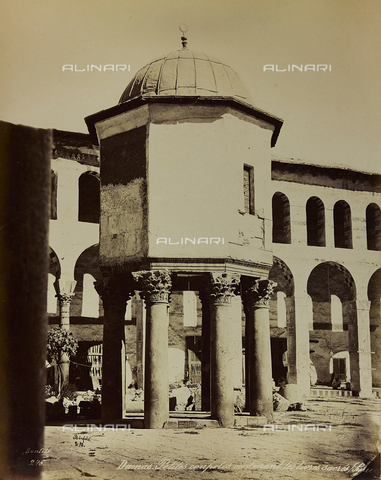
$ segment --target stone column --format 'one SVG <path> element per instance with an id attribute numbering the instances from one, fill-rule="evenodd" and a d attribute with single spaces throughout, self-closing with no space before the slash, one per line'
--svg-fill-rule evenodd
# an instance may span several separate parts
<path id="1" fill-rule="evenodd" d="M 356 300 L 358 301 L 346 302 L 344 306 L 351 322 L 348 327 L 351 381 L 351 389 L 354 395 L 357 395 L 363 398 L 372 398 L 372 378 L 371 355 L 370 332 L 370 318 L 369 314 L 370 308 L 370 302 L 366 300 Z"/>
<path id="2" fill-rule="evenodd" d="M 140 283 L 142 288 L 141 297 L 145 300 L 147 312 L 146 315 L 146 335 L 144 391 L 144 418 L 145 428 L 163 428 L 169 417 L 168 348 L 168 312 L 171 288 L 171 279 L 169 271 L 142 271 L 133 273 L 134 278 Z"/>
<path id="3" fill-rule="evenodd" d="M 144 305 L 144 301 L 136 296 L 136 363 L 137 371 L 136 375 L 137 387 L 139 389 L 144 389 L 144 367 L 145 345 L 145 339 L 146 317 L 146 309 Z"/>
<path id="4" fill-rule="evenodd" d="M 272 421 L 273 415 L 272 385 L 271 347 L 270 340 L 269 301 L 276 283 L 269 280 L 261 280 L 245 277 L 243 284 L 243 298 L 246 315 L 248 338 L 246 345 L 250 344 L 249 351 L 250 356 L 249 361 L 250 365 L 249 372 L 250 379 L 249 384 L 250 391 L 249 396 L 250 403 L 248 409 L 251 415 L 258 416 L 266 416 L 268 421 Z"/>
<path id="5" fill-rule="evenodd" d="M 253 376 L 252 369 L 254 368 L 252 360 L 253 354 L 254 337 L 254 333 L 253 322 L 249 320 L 249 309 L 248 307 L 250 303 L 247 300 L 245 292 L 242 286 L 242 297 L 245 315 L 246 319 L 245 320 L 245 411 L 250 412 L 251 404 L 252 404 L 250 395 L 251 389 L 250 385 L 251 377 Z M 242 285 L 246 282 L 242 281 Z"/>
<path id="6" fill-rule="evenodd" d="M 233 313 L 232 320 L 232 337 L 231 337 L 233 352 L 234 350 L 233 369 L 233 387 L 241 391 L 242 387 L 243 360 L 242 353 L 242 305 L 241 296 L 234 296 L 231 300 Z"/>
<path id="7" fill-rule="evenodd" d="M 210 361 L 210 323 L 211 319 L 210 302 L 210 293 L 207 289 L 199 290 L 199 296 L 202 306 L 202 323 L 201 346 L 201 407 L 202 411 L 210 411 L 210 396 L 211 392 Z"/>
<path id="8" fill-rule="evenodd" d="M 309 374 L 310 361 L 309 326 L 311 319 L 311 303 L 308 297 L 285 297 L 286 306 L 287 328 L 287 357 L 288 365 L 287 380 L 288 384 L 285 389 L 285 395 L 292 404 L 310 396 L 310 372 Z"/>
<path id="9" fill-rule="evenodd" d="M 234 295 L 240 280 L 239 275 L 229 274 L 218 274 L 212 273 L 210 278 L 211 282 L 211 375 L 212 382 L 211 389 L 211 416 L 219 421 L 220 425 L 224 427 L 229 427 L 234 425 L 234 390 L 233 369 L 232 367 L 236 353 L 234 350 L 231 339 L 233 325 L 235 325 L 233 319 L 233 310 L 231 306 L 231 299 Z"/>
<path id="10" fill-rule="evenodd" d="M 103 341 L 102 382 L 102 404 L 101 417 L 103 423 L 112 423 L 124 417 L 125 384 L 125 313 L 127 301 L 134 295 L 134 285 L 130 276 L 124 275 L 116 275 L 111 277 L 106 277 L 94 283 L 95 287 L 103 302 L 104 312 Z"/>
<path id="11" fill-rule="evenodd" d="M 48 236 L 50 209 L 50 187 L 51 131 L 0 122 L 0 299 L 0 453 L 0 478 L 7 479 L 40 478 L 43 465 L 42 450 L 44 443 L 47 326 L 47 273 L 49 269 L 48 253 L 49 249 Z"/>
<path id="12" fill-rule="evenodd" d="M 60 327 L 66 330 L 70 331 L 70 306 L 71 302 L 74 297 L 74 292 L 77 281 L 74 281 L 58 279 L 54 284 L 59 302 Z M 64 353 L 60 356 L 58 367 L 61 377 L 61 387 L 69 382 L 70 360 L 68 354 Z"/>

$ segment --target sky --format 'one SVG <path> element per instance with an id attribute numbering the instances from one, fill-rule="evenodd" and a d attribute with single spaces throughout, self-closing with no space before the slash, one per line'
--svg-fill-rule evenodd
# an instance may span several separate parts
<path id="1" fill-rule="evenodd" d="M 283 119 L 284 123 L 277 144 L 271 151 L 274 156 L 321 165 L 341 166 L 367 172 L 381 173 L 381 0 L 107 0 L 3 0 L 0 17 L 0 42 L 2 55 L 0 75 L 0 120 L 37 127 L 87 132 L 84 117 L 117 104 L 122 92 L 136 72 L 154 58 L 181 48 L 179 24 L 188 25 L 188 48 L 215 56 L 233 67 L 250 93 L 254 106 Z M 278 65 L 279 71 L 289 64 L 331 64 L 331 72 L 280 72 L 264 71 L 264 65 Z M 130 71 L 84 72 L 61 71 L 66 64 L 77 65 L 78 71 L 87 65 L 130 64 Z"/>

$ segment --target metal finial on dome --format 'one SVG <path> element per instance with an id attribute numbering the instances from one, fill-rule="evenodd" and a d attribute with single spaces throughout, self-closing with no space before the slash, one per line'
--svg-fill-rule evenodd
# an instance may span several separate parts
<path id="1" fill-rule="evenodd" d="M 188 31 L 188 28 L 186 24 L 185 23 L 181 23 L 183 24 L 180 24 L 179 29 L 182 33 L 181 42 L 182 40 L 183 49 L 186 49 L 187 47 L 187 38 L 184 34 Z"/>

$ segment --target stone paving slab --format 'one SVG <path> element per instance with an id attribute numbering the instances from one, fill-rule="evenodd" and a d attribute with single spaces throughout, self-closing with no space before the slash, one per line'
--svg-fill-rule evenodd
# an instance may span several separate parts
<path id="1" fill-rule="evenodd" d="M 274 412 L 274 424 L 251 427 L 243 426 L 231 428 L 206 428 L 202 427 L 152 430 L 127 428 L 118 430 L 89 428 L 80 426 L 72 430 L 58 426 L 46 426 L 45 438 L 44 480 L 72 480 L 87 477 L 97 480 L 142 479 L 208 479 L 299 480 L 378 479 L 380 474 L 372 472 L 361 473 L 377 454 L 380 444 L 380 400 L 364 400 L 344 397 L 336 400 L 315 399 L 306 402 L 307 411 Z"/>

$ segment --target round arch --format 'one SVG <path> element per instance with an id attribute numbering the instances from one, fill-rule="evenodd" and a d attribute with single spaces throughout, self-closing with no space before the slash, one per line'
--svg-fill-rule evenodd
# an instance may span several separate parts
<path id="1" fill-rule="evenodd" d="M 75 264 L 74 271 L 74 278 L 76 282 L 75 295 L 72 301 L 71 308 L 72 315 L 76 316 L 95 317 L 99 317 L 99 297 L 93 285 L 93 282 L 101 280 L 102 276 L 99 266 L 99 244 L 96 244 L 84 250 L 79 256 Z"/>
<path id="2" fill-rule="evenodd" d="M 55 251 L 50 247 L 49 248 L 49 271 L 48 273 L 52 274 L 57 279 L 59 279 L 61 275 L 61 267 L 59 259 Z"/>
<path id="3" fill-rule="evenodd" d="M 319 263 L 310 273 L 307 283 L 307 292 L 312 299 L 313 319 L 313 326 L 310 332 L 311 358 L 315 365 L 318 377 L 318 384 L 333 386 L 332 357 L 339 352 L 350 352 L 349 343 L 354 340 L 350 335 L 349 325 L 357 324 L 356 310 L 354 304 L 356 297 L 356 286 L 352 275 L 345 267 L 335 262 L 328 262 Z M 339 310 L 341 319 L 336 318 Z"/>
<path id="4" fill-rule="evenodd" d="M 273 259 L 273 265 L 269 273 L 269 280 L 275 281 L 277 284 L 274 291 L 276 292 L 279 291 L 285 292 L 286 296 L 290 296 L 294 295 L 294 278 L 292 273 L 290 269 L 286 263 L 278 257 L 274 256 Z"/>
<path id="5" fill-rule="evenodd" d="M 47 312 L 49 316 L 53 316 L 57 315 L 58 309 L 58 302 L 56 294 L 56 283 L 59 279 L 61 275 L 61 267 L 59 259 L 57 255 L 53 249 L 49 246 L 49 268 L 48 275 L 47 298 Z"/>
<path id="6" fill-rule="evenodd" d="M 307 291 L 313 300 L 318 301 L 328 301 L 331 295 L 336 295 L 342 302 L 354 300 L 356 299 L 356 288 L 354 278 L 347 268 L 335 262 L 329 261 L 318 264 L 310 273 L 307 283 Z"/>
<path id="7" fill-rule="evenodd" d="M 273 261 L 273 265 L 269 273 L 269 280 L 276 282 L 276 286 L 270 300 L 270 317 L 271 339 L 272 374 L 276 383 L 282 382 L 287 376 L 287 367 L 285 361 L 285 353 L 288 347 L 287 340 L 287 310 L 286 297 L 292 297 L 294 294 L 294 278 L 290 269 L 286 263 L 279 258 L 274 256 Z"/>

